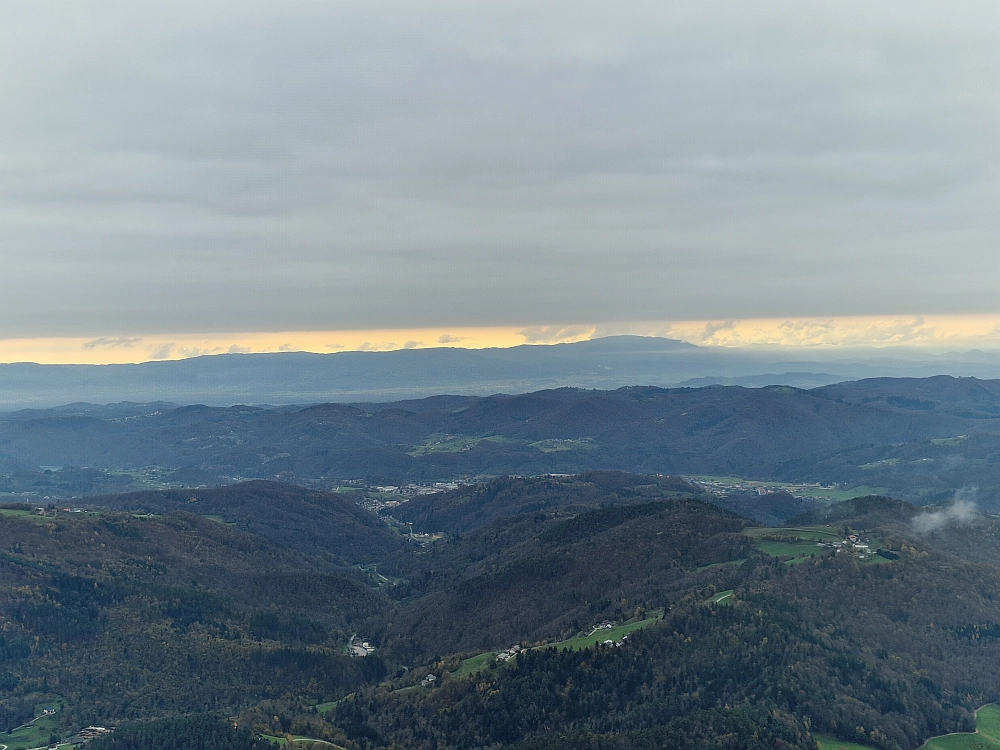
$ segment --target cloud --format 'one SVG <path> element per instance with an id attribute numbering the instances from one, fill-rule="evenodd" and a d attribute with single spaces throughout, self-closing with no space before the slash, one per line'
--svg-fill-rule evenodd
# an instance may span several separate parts
<path id="1" fill-rule="evenodd" d="M 412 349 L 423 346 L 423 342 L 419 341 L 409 340 L 401 348 L 405 350 Z"/>
<path id="2" fill-rule="evenodd" d="M 727 320 L 725 321 L 716 322 L 706 324 L 702 333 L 702 338 L 703 342 L 708 342 L 713 341 L 718 333 L 723 332 L 731 332 L 735 330 L 738 322 L 734 320 Z"/>
<path id="3" fill-rule="evenodd" d="M 250 347 L 233 344 L 226 350 L 227 353 L 232 354 L 245 354 L 253 352 Z"/>
<path id="4" fill-rule="evenodd" d="M 324 348 L 335 351 L 346 349 L 346 345 L 342 344 L 324 344 Z"/>
<path id="5" fill-rule="evenodd" d="M 460 336 L 455 336 L 451 334 L 446 333 L 438 337 L 437 342 L 442 344 L 457 343 L 467 339 L 466 337 Z"/>
<path id="6" fill-rule="evenodd" d="M 925 512 L 914 517 L 912 524 L 914 531 L 921 534 L 931 533 L 942 529 L 948 526 L 962 526 L 971 523 L 979 514 L 975 499 L 977 493 L 975 488 L 966 488 L 957 492 L 951 505 L 939 510 Z"/>
<path id="7" fill-rule="evenodd" d="M 142 341 L 142 337 L 100 337 L 84 343 L 83 346 L 86 349 L 92 349 L 108 347 L 116 347 L 131 348 Z"/>
<path id="8" fill-rule="evenodd" d="M 187 358 L 211 355 L 225 352 L 232 353 L 240 353 L 239 348 L 232 344 L 230 347 L 220 346 L 211 347 L 205 346 L 175 346 L 172 353 L 172 356 Z M 236 347 L 237 351 L 229 351 Z"/>
<path id="9" fill-rule="evenodd" d="M 163 343 L 150 350 L 149 355 L 149 360 L 162 360 L 169 359 L 173 353 L 175 347 L 175 343 Z"/>
<path id="10" fill-rule="evenodd" d="M 389 351 L 396 349 L 397 347 L 395 342 L 372 343 L 368 341 L 364 341 L 358 348 L 358 351 L 366 352 Z"/>
<path id="11" fill-rule="evenodd" d="M 521 329 L 517 333 L 524 338 L 527 344 L 546 344 L 578 341 L 590 338 L 594 330 L 593 326 L 539 326 Z"/>
<path id="12" fill-rule="evenodd" d="M 299 351 L 299 347 L 297 347 L 289 343 L 286 343 L 279 346 L 278 350 L 282 352 L 288 352 Z"/>
<path id="13" fill-rule="evenodd" d="M 552 321 L 713 320 L 980 312 L 994 309 L 1000 256 L 996 251 L 1000 154 L 995 146 L 1000 110 L 995 6 L 962 0 L 951 3 L 864 3 L 852 0 L 806 7 L 795 0 L 737 4 L 632 2 L 608 12 L 600 3 L 545 3 L 247 3 L 234 25 L 232 3 L 204 0 L 193 3 L 65 3 L 55 15 L 42 3 L 0 3 L 0 28 L 5 74 L 0 81 L 0 236 L 19 238 L 0 249 L 0 317 L 11 337 L 90 337 L 101 331 L 162 337 L 217 331 L 323 331 L 335 320 L 343 330 L 516 326 Z M 934 340 L 934 332 L 920 327 L 870 331 L 888 343 Z M 825 330 L 791 328 L 771 333 L 776 341 L 827 342 Z M 524 338 L 534 344 L 563 338 L 533 331 Z M 704 335 L 731 344 L 741 342 L 721 329 Z M 421 71 L 419 96 L 408 71 Z"/>

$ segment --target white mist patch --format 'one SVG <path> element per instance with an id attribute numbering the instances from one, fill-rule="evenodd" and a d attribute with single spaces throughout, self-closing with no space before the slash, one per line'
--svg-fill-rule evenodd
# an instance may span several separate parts
<path id="1" fill-rule="evenodd" d="M 914 531 L 921 534 L 931 533 L 950 525 L 961 526 L 970 523 L 978 515 L 978 511 L 975 499 L 976 492 L 975 488 L 958 490 L 951 505 L 939 510 L 925 512 L 918 515 L 912 521 Z"/>

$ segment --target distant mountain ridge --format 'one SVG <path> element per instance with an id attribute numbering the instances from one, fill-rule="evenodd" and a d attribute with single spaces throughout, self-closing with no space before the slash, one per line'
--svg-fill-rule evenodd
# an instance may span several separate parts
<path id="1" fill-rule="evenodd" d="M 474 350 L 449 347 L 376 352 L 229 354 L 121 365 L 78 365 L 0 364 L 0 409 L 55 406 L 80 401 L 93 403 L 170 401 L 182 404 L 304 404 L 322 402 L 385 402 L 450 393 L 469 395 L 512 394 L 565 386 L 608 390 L 629 385 L 677 386 L 713 384 L 757 386 L 776 384 L 809 387 L 873 376 L 925 376 L 941 374 L 1000 377 L 1000 354 L 977 352 L 939 356 L 913 351 L 867 350 L 834 354 L 817 351 L 803 357 L 802 350 L 733 349 L 697 346 L 670 338 L 614 336 L 569 344 L 535 345 Z"/>

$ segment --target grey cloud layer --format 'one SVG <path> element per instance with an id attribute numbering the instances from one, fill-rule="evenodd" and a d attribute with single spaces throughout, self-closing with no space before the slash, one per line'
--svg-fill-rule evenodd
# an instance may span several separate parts
<path id="1" fill-rule="evenodd" d="M 994 3 L 815 2 L 618 4 L 441 2 L 402 3 L 49 3 L 4 3 L 0 15 L 0 317 L 0 336 L 57 335 L 120 336 L 145 332 L 353 328 L 447 325 L 552 325 L 642 319 L 996 311 L 999 176 L 1000 11 Z"/>

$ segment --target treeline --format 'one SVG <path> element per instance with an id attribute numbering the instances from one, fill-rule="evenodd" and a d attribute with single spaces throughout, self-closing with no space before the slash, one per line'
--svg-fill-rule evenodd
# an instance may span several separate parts
<path id="1" fill-rule="evenodd" d="M 0 732 L 8 732 L 34 718 L 34 712 L 35 702 L 22 697 L 17 697 L 0 702 Z"/>
<path id="2" fill-rule="evenodd" d="M 87 742 L 87 750 L 192 750 L 196 748 L 215 750 L 279 750 L 277 744 L 255 736 L 247 729 L 233 727 L 232 723 L 220 717 L 211 715 L 195 715 L 142 722 L 126 723 L 110 735 Z"/>
<path id="3" fill-rule="evenodd" d="M 507 750 L 661 750 L 666 747 L 672 750 L 814 750 L 818 747 L 800 720 L 785 714 L 769 711 L 757 704 L 730 708 L 699 711 L 650 729 L 616 734 L 596 734 L 585 731 L 547 734 L 543 736 L 530 738 L 507 748 Z"/>

